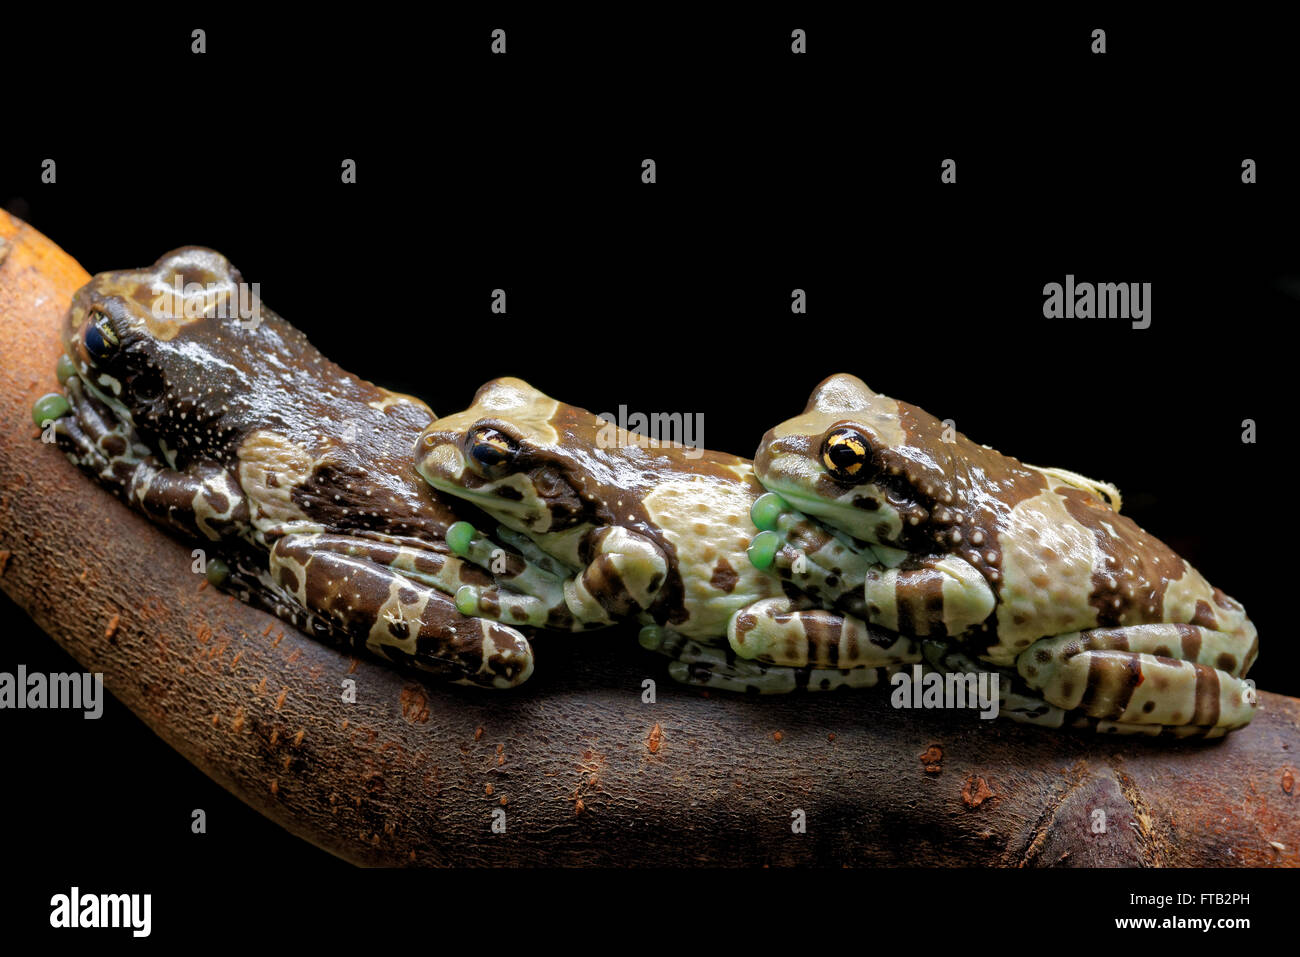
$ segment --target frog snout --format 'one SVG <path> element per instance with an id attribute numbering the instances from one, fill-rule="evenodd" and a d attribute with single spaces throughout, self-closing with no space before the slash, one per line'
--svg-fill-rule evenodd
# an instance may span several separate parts
<path id="1" fill-rule="evenodd" d="M 435 431 L 426 431 L 417 442 L 415 453 L 417 472 L 428 482 L 436 487 L 450 483 L 458 483 L 465 470 L 466 463 L 460 444 L 455 436 L 441 434 Z"/>

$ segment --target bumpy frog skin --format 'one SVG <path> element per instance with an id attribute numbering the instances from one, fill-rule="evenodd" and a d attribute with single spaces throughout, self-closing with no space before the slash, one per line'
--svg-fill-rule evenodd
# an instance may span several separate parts
<path id="1" fill-rule="evenodd" d="M 241 278 L 225 258 L 210 250 L 190 246 L 167 254 L 147 270 L 101 273 L 76 294 L 68 316 L 60 372 L 72 413 L 55 420 L 56 436 L 72 461 L 160 525 L 210 544 L 209 577 L 309 632 L 469 685 L 504 688 L 527 680 L 533 666 L 531 647 L 520 632 L 495 622 L 465 618 L 443 592 L 491 578 L 449 553 L 443 538 L 456 516 L 415 473 L 409 450 L 434 415 L 423 402 L 363 382 L 321 356 L 300 332 L 263 305 L 252 319 L 230 315 Z M 175 281 L 206 285 L 201 301 L 173 295 Z"/>
<path id="2" fill-rule="evenodd" d="M 653 445 L 580 408 L 562 404 L 517 379 L 499 379 L 482 386 L 471 408 L 431 423 L 416 447 L 419 472 L 435 489 L 470 501 L 505 526 L 496 535 L 526 553 L 533 547 L 573 571 L 560 592 L 529 588 L 522 576 L 507 588 L 463 586 L 456 602 L 463 612 L 498 617 L 503 621 L 554 628 L 599 627 L 630 616 L 648 624 L 641 637 L 642 645 L 675 658 L 669 672 L 678 680 L 735 690 L 764 692 L 875 685 L 881 668 L 921 660 L 916 642 L 825 610 L 800 611 L 812 603 L 795 592 L 788 598 L 781 582 L 751 565 L 746 552 L 756 531 L 748 513 L 761 492 L 748 459 L 668 444 Z M 753 619 L 747 641 L 736 641 L 735 622 Z"/>
<path id="3" fill-rule="evenodd" d="M 1101 730 L 1214 735 L 1248 724 L 1255 710 L 1255 690 L 1243 679 L 1257 655 L 1257 634 L 1241 605 L 1207 583 L 1187 562 L 1118 511 L 1118 494 L 1111 487 L 1065 471 L 1033 467 L 970 440 L 915 406 L 876 394 L 857 378 L 837 374 L 817 386 L 803 413 L 769 431 L 755 455 L 756 476 L 780 500 L 760 503 L 765 526 L 781 539 L 774 565 L 778 573 L 832 606 L 854 608 L 873 625 L 947 639 L 934 663 L 977 668 L 972 658 L 1010 669 L 1056 709 L 1086 716 Z M 864 574 L 826 575 L 825 543 L 841 548 L 846 534 L 877 560 Z M 839 534 L 810 535 L 800 512 L 814 516 Z"/>

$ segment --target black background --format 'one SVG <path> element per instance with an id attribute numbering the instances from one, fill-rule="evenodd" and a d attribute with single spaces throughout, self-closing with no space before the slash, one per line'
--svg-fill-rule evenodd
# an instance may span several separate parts
<path id="1" fill-rule="evenodd" d="M 955 423 L 965 434 L 1032 463 L 1069 468 L 1119 485 L 1129 514 L 1247 606 L 1262 635 L 1254 677 L 1265 690 L 1300 694 L 1300 646 L 1285 633 L 1287 586 L 1275 572 L 1292 537 L 1284 439 L 1290 426 L 1291 326 L 1300 312 L 1294 95 L 1285 25 L 1261 21 L 1134 23 L 1110 14 L 888 18 L 747 12 L 711 18 L 640 9 L 632 17 L 490 13 L 460 20 L 426 13 L 271 23 L 265 14 L 221 20 L 204 13 L 6 29 L 9 120 L 0 153 L 0 199 L 94 272 L 145 265 L 176 245 L 199 244 L 221 249 L 276 309 L 344 367 L 383 385 L 421 395 L 440 415 L 464 408 L 487 378 L 517 374 L 555 397 L 593 410 L 702 413 L 706 446 L 750 456 L 766 428 L 798 412 L 815 383 L 841 370 Z M 10 817 L 25 820 L 15 853 L 112 874 L 111 861 L 131 860 L 150 886 L 161 867 L 200 882 L 272 862 L 282 875 L 349 875 L 343 866 L 262 819 L 203 777 L 114 702 L 99 723 L 56 713 L 6 713 Z M 1152 282 L 1152 327 L 1137 331 L 1121 320 L 1045 320 L 1042 287 L 1070 273 L 1083 282 Z M 7 601 L 0 669 L 69 670 L 76 666 Z M 208 809 L 208 839 L 189 835 L 190 808 Z M 489 54 L 489 32 L 508 29 L 508 56 Z M 809 54 L 789 54 L 792 27 L 808 30 Z M 207 55 L 189 53 L 192 27 L 208 29 Z M 1089 53 L 1092 27 L 1108 29 L 1108 53 Z M 790 291 L 807 290 L 808 315 L 790 315 Z M 490 313 L 490 291 L 507 290 L 509 315 Z M 1258 185 L 1240 183 L 1244 157 L 1258 161 Z M 957 185 L 939 183 L 945 157 L 957 159 Z M 58 161 L 57 185 L 40 183 L 40 162 Z M 340 183 L 342 159 L 357 160 L 357 184 Z M 641 183 L 641 159 L 656 159 L 658 183 Z M 1241 443 L 1245 418 L 1258 423 L 1258 444 Z M 51 887 L 67 889 L 68 868 L 53 869 Z"/>

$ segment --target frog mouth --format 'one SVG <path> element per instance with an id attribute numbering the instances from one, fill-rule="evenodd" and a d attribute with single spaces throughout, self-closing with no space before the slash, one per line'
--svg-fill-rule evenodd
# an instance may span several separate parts
<path id="1" fill-rule="evenodd" d="M 822 521 L 832 527 L 837 527 L 845 514 L 846 509 L 843 503 L 830 501 L 805 491 L 797 486 L 790 486 L 778 481 L 764 482 L 766 488 L 778 494 L 797 510 L 807 515 Z M 854 532 L 846 532 L 864 543 L 875 544 L 874 538 Z"/>
<path id="2" fill-rule="evenodd" d="M 896 545 L 881 541 L 875 531 L 882 513 L 878 510 L 860 511 L 841 501 L 830 501 L 805 491 L 799 486 L 786 487 L 779 481 L 771 480 L 764 485 L 785 500 L 788 505 L 817 523 L 828 533 L 857 549 L 868 548 L 885 567 L 895 567 L 907 557 L 907 552 Z"/>
<path id="3" fill-rule="evenodd" d="M 546 512 L 545 503 L 527 498 L 505 479 L 494 482 L 478 479 L 480 483 L 476 488 L 467 483 L 475 477 L 466 462 L 464 455 L 455 443 L 445 442 L 433 447 L 420 458 L 416 465 L 416 470 L 423 480 L 436 491 L 468 502 L 507 525 L 523 530 L 534 530 L 541 514 Z M 515 497 L 509 497 L 506 492 L 513 493 Z"/>

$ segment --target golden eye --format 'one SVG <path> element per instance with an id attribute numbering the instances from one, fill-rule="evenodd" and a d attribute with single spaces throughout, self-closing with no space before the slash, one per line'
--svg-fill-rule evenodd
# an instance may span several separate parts
<path id="1" fill-rule="evenodd" d="M 477 427 L 468 434 L 468 458 L 485 478 L 498 478 L 508 473 L 519 448 L 515 441 L 497 429 L 486 427 Z"/>
<path id="2" fill-rule="evenodd" d="M 837 428 L 828 433 L 823 441 L 821 452 L 822 463 L 833 479 L 846 484 L 858 484 L 866 481 L 876 473 L 871 446 L 862 433 L 850 428 Z"/>

